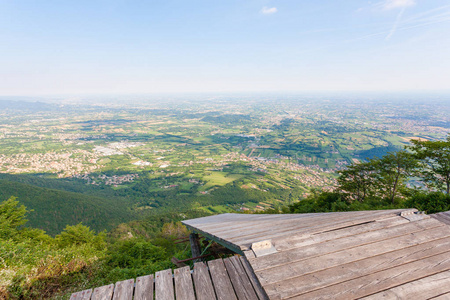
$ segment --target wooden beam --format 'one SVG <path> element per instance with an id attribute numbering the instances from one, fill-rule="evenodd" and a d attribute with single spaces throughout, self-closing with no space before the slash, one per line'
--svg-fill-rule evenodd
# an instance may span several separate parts
<path id="1" fill-rule="evenodd" d="M 199 241 L 198 234 L 194 233 L 190 233 L 189 237 L 191 248 L 192 257 L 195 258 L 200 256 L 201 255 L 201 251 Z M 194 260 L 194 262 L 197 262 L 197 260 Z"/>

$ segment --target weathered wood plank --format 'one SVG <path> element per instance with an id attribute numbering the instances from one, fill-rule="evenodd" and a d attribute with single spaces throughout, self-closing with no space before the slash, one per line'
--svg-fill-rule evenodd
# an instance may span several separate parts
<path id="1" fill-rule="evenodd" d="M 264 290 L 272 297 L 278 295 L 283 297 L 294 296 L 321 289 L 325 289 L 329 286 L 334 285 L 338 285 L 342 282 L 361 277 L 370 274 L 374 274 L 380 271 L 416 261 L 424 258 L 433 256 L 447 252 L 450 247 L 450 237 L 409 247 L 395 251 L 386 253 L 376 256 L 359 260 L 353 262 L 332 267 L 316 272 L 289 279 L 282 282 L 266 285 Z"/>
<path id="2" fill-rule="evenodd" d="M 259 300 L 250 281 L 240 261 L 237 256 L 233 256 L 223 260 L 234 289 L 239 300 Z"/>
<path id="3" fill-rule="evenodd" d="M 196 227 L 203 230 L 207 230 L 211 232 L 217 229 L 224 230 L 240 228 L 242 224 L 246 225 L 250 225 L 256 221 L 271 221 L 291 219 L 303 219 L 307 217 L 311 217 L 324 216 L 326 220 L 331 216 L 337 216 L 344 215 L 351 218 L 361 215 L 374 214 L 395 215 L 403 211 L 418 211 L 415 209 L 396 209 L 392 210 L 385 210 L 346 212 L 320 213 L 298 214 L 251 215 L 233 214 L 224 214 L 188 220 L 182 221 L 182 223 L 191 226 Z"/>
<path id="4" fill-rule="evenodd" d="M 272 225 L 263 224 L 257 232 L 250 232 L 246 234 L 242 234 L 236 233 L 235 237 L 220 235 L 223 238 L 237 245 L 246 244 L 269 239 L 276 237 L 289 236 L 293 234 L 301 234 L 318 232 L 322 232 L 328 230 L 333 230 L 354 225 L 389 217 L 390 215 L 373 213 L 372 215 L 365 215 L 358 217 L 350 218 L 346 216 L 342 216 L 338 218 L 320 219 L 309 224 L 304 224 L 300 221 L 297 223 L 292 223 L 295 225 L 285 225 L 277 227 L 273 227 Z"/>
<path id="5" fill-rule="evenodd" d="M 307 232 L 300 234 L 292 235 L 288 237 L 276 237 L 272 239 L 272 241 L 278 251 L 284 251 L 292 249 L 328 241 L 359 234 L 391 227 L 402 224 L 409 223 L 410 221 L 399 216 L 391 217 L 364 224 L 359 225 L 326 232 Z"/>
<path id="6" fill-rule="evenodd" d="M 246 258 L 241 256 L 240 259 L 243 267 L 257 295 L 260 300 L 269 300 L 269 299 L 266 293 L 262 287 L 253 270 L 251 266 Z"/>
<path id="7" fill-rule="evenodd" d="M 217 232 L 222 238 L 231 240 L 236 239 L 238 242 L 239 238 L 246 240 L 255 236 L 259 236 L 270 231 L 271 233 L 287 231 L 301 231 L 312 227 L 317 228 L 328 226 L 340 226 L 337 224 L 346 223 L 352 223 L 361 220 L 374 220 L 378 218 L 393 216 L 394 215 L 381 211 L 375 212 L 362 212 L 354 213 L 351 215 L 343 213 L 334 213 L 326 215 L 313 215 L 303 218 L 281 218 L 278 220 L 269 222 L 267 221 L 258 221 L 249 223 L 245 222 L 235 222 L 235 225 L 231 229 L 230 226 L 219 228 Z M 246 228 L 245 232 L 242 232 L 242 228 Z M 270 227 L 266 225 L 270 223 Z"/>
<path id="8" fill-rule="evenodd" d="M 384 291 L 362 298 L 366 300 L 385 299 L 427 299 L 431 298 L 450 292 L 450 271 L 447 271 L 430 276 L 395 287 L 388 290 Z"/>
<path id="9" fill-rule="evenodd" d="M 193 287 L 192 277 L 190 272 L 190 268 L 191 267 L 188 266 L 180 268 L 174 270 L 175 291 L 176 297 L 177 300 L 195 300 L 194 288 Z"/>
<path id="10" fill-rule="evenodd" d="M 429 300 L 433 299 L 431 300 L 449 300 L 450 298 L 450 293 L 446 293 L 429 299 Z"/>
<path id="11" fill-rule="evenodd" d="M 354 299 L 364 297 L 382 290 L 386 290 L 405 283 L 439 273 L 445 271 L 450 270 L 450 257 L 447 252 L 438 255 L 429 257 L 396 267 L 348 281 L 343 282 L 338 285 L 334 285 L 327 288 L 318 290 L 295 297 L 292 299 Z"/>
<path id="12" fill-rule="evenodd" d="M 263 287 L 267 284 L 282 281 L 310 273 L 351 262 L 357 260 L 370 257 L 416 245 L 444 238 L 450 236 L 450 227 L 444 225 L 439 227 L 409 234 L 394 238 L 343 250 L 311 258 L 304 260 L 300 260 L 272 268 L 255 271 Z M 275 256 L 273 253 L 271 256 Z"/>
<path id="13" fill-rule="evenodd" d="M 174 287 L 173 282 L 172 271 L 171 269 L 167 269 L 165 270 L 156 272 L 155 275 L 155 299 L 158 300 L 173 300 L 174 298 Z"/>
<path id="14" fill-rule="evenodd" d="M 114 292 L 113 296 L 113 300 L 132 300 L 134 287 L 134 279 L 130 279 L 128 280 L 120 281 L 115 284 Z"/>
<path id="15" fill-rule="evenodd" d="M 438 213 L 430 216 L 448 225 L 450 225 L 450 215 L 449 215 L 446 213 Z"/>
<path id="16" fill-rule="evenodd" d="M 374 244 L 375 242 L 383 243 L 383 241 L 412 234 L 416 232 L 420 232 L 426 229 L 441 227 L 443 224 L 431 218 L 418 222 L 410 222 L 387 228 L 374 231 L 365 232 L 360 234 L 334 239 L 326 242 L 315 244 L 280 252 L 267 256 L 260 257 L 249 260 L 254 270 L 257 271 L 287 264 L 291 264 L 295 262 L 326 254 L 353 248 L 364 245 Z"/>
<path id="17" fill-rule="evenodd" d="M 191 249 L 192 257 L 198 257 L 201 255 L 201 251 L 200 247 L 199 238 L 198 234 L 194 233 L 190 233 L 189 238 Z M 199 260 L 194 260 L 194 263 L 198 261 Z"/>
<path id="18" fill-rule="evenodd" d="M 354 247 L 345 243 L 345 241 L 336 241 L 336 244 L 328 243 L 325 248 L 315 247 L 307 247 L 301 251 L 289 251 L 270 255 L 276 262 L 280 261 L 280 264 L 269 268 L 264 267 L 262 261 L 272 265 L 273 263 L 269 261 L 264 256 L 259 259 L 255 259 L 249 260 L 259 279 L 262 285 L 284 280 L 304 274 L 315 272 L 341 264 L 347 263 L 364 258 L 370 257 L 397 250 L 407 247 L 450 236 L 450 228 L 445 228 L 448 226 L 441 226 L 421 231 L 412 230 L 413 232 L 375 242 L 365 241 Z M 343 242 L 346 246 L 344 247 L 340 246 Z M 331 253 L 330 249 L 335 250 Z M 264 268 L 260 270 L 257 268 Z"/>
<path id="19" fill-rule="evenodd" d="M 96 288 L 94 290 L 91 297 L 91 300 L 108 300 L 112 299 L 113 292 L 114 288 L 114 284 L 109 284 L 111 285 L 108 285 Z"/>
<path id="20" fill-rule="evenodd" d="M 222 259 L 216 259 L 208 262 L 209 269 L 214 287 L 217 297 L 217 299 L 222 300 L 233 300 L 237 299 L 232 285 L 224 264 Z"/>
<path id="21" fill-rule="evenodd" d="M 370 216 L 376 218 L 377 216 L 381 217 L 385 216 L 387 217 L 396 215 L 392 212 L 388 211 L 367 211 L 363 212 L 342 212 L 330 213 L 308 214 L 308 216 L 304 216 L 304 214 L 280 215 L 237 215 L 240 217 L 228 222 L 223 222 L 221 218 L 222 215 L 214 216 L 217 222 L 214 226 L 215 228 L 201 224 L 194 225 L 190 220 L 183 222 L 189 226 L 192 226 L 202 231 L 205 231 L 212 235 L 219 236 L 225 239 L 230 239 L 234 237 L 239 237 L 242 233 L 241 228 L 246 228 L 246 233 L 249 233 L 255 230 L 267 229 L 267 224 L 271 224 L 271 227 L 275 228 L 277 223 L 281 229 L 291 226 L 302 228 L 308 228 L 312 226 L 318 226 L 325 223 L 335 224 L 338 220 L 355 220 L 358 218 Z"/>
<path id="22" fill-rule="evenodd" d="M 71 295 L 70 300 L 89 300 L 91 297 L 92 293 L 92 289 L 86 289 L 88 290 L 79 291 L 81 292 L 74 293 Z"/>
<path id="23" fill-rule="evenodd" d="M 154 287 L 153 289 L 154 281 L 153 275 L 148 275 L 146 276 L 142 276 L 137 278 L 136 281 L 135 293 L 134 300 L 153 300 L 153 295 Z"/>
<path id="24" fill-rule="evenodd" d="M 194 269 L 193 276 L 195 288 L 196 295 L 198 300 L 208 300 L 217 299 L 214 290 L 211 280 L 210 275 L 206 266 L 203 262 L 198 262 L 194 264 Z"/>

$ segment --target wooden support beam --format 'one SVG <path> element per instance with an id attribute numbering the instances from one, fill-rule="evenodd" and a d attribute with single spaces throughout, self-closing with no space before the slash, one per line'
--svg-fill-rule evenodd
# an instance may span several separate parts
<path id="1" fill-rule="evenodd" d="M 198 257 L 201 255 L 201 251 L 200 246 L 198 234 L 194 233 L 190 233 L 189 237 L 191 248 L 192 257 Z M 199 260 L 194 260 L 194 263 L 198 261 Z"/>

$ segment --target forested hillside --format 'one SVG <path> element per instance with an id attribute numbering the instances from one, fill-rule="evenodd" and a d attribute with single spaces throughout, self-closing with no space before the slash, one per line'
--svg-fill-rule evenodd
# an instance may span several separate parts
<path id="1" fill-rule="evenodd" d="M 125 201 L 112 198 L 103 198 L 58 190 L 38 187 L 22 183 L 4 180 L 0 180 L 0 199 L 3 201 L 13 196 L 18 198 L 19 203 L 24 205 L 31 210 L 28 215 L 29 221 L 27 225 L 33 227 L 43 229 L 49 234 L 54 235 L 60 232 L 68 225 L 75 225 L 81 222 L 87 226 L 99 231 L 112 228 L 123 222 L 127 222 L 133 218 L 133 213 L 129 208 L 129 204 Z"/>

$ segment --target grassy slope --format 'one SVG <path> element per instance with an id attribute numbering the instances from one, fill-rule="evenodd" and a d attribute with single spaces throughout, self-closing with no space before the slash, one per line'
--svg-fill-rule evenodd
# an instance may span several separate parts
<path id="1" fill-rule="evenodd" d="M 22 183 L 0 180 L 0 202 L 5 200 L 14 195 L 20 203 L 33 210 L 27 217 L 29 219 L 28 226 L 43 229 L 52 235 L 59 233 L 67 225 L 74 225 L 80 222 L 98 231 L 111 229 L 114 225 L 131 220 L 132 215 L 128 208 L 129 204 L 122 201 L 111 198 L 103 198 L 90 196 L 77 193 L 38 187 Z"/>

